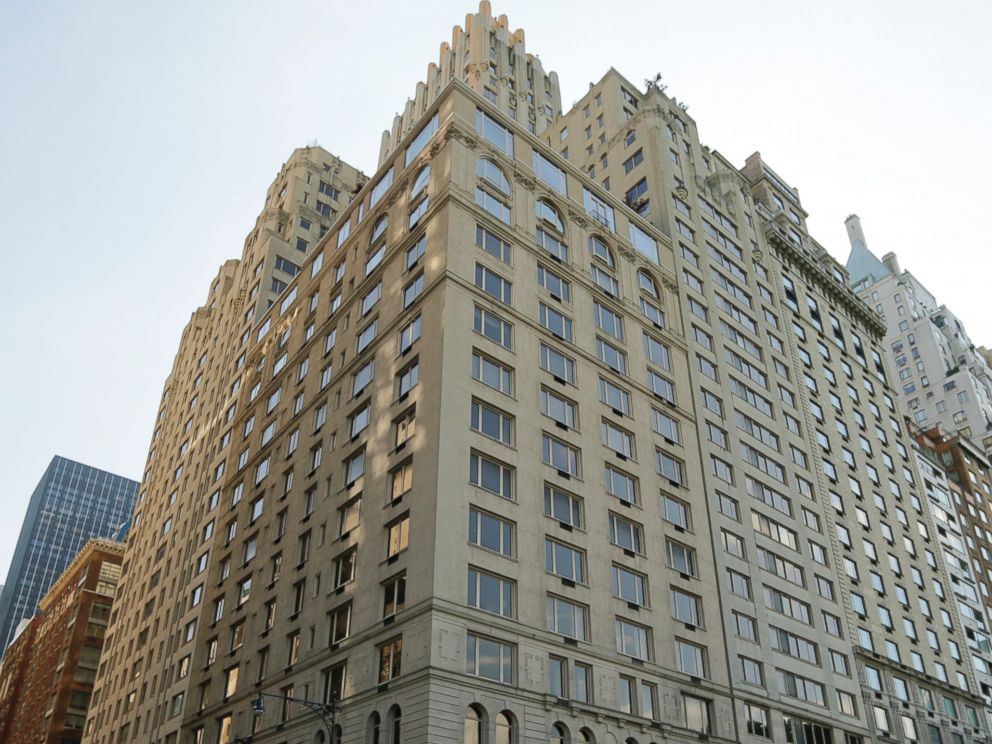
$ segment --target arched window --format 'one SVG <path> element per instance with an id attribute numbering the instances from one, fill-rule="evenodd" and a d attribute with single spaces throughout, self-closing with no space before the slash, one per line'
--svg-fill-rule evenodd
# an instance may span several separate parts
<path id="1" fill-rule="evenodd" d="M 591 236 L 589 239 L 589 249 L 593 256 L 606 264 L 611 270 L 615 270 L 615 263 L 613 255 L 606 243 L 602 239 L 597 236 Z"/>
<path id="2" fill-rule="evenodd" d="M 373 228 L 370 243 L 375 243 L 378 239 L 384 235 L 388 225 L 388 216 L 384 215 L 375 223 Z"/>
<path id="3" fill-rule="evenodd" d="M 638 744 L 637 740 L 632 737 L 627 737 L 629 738 L 625 739 L 625 744 Z"/>
<path id="4" fill-rule="evenodd" d="M 509 195 L 510 191 L 510 187 L 509 182 L 503 170 L 492 161 L 485 158 L 479 158 L 477 165 L 477 175 L 504 195 Z"/>
<path id="5" fill-rule="evenodd" d="M 506 711 L 502 711 L 495 717 L 495 744 L 514 744 L 514 727 L 511 715 Z"/>
<path id="6" fill-rule="evenodd" d="M 388 711 L 386 718 L 387 723 L 386 728 L 389 733 L 389 744 L 401 744 L 401 720 L 402 718 L 400 706 L 392 705 Z"/>
<path id="7" fill-rule="evenodd" d="M 549 740 L 549 744 L 568 744 L 567 730 L 563 724 L 560 723 L 556 723 L 552 726 Z"/>
<path id="8" fill-rule="evenodd" d="M 564 236 L 565 230 L 563 221 L 557 209 L 549 202 L 543 199 L 539 199 L 536 203 L 536 215 L 539 222 L 543 222 L 557 231 L 560 235 Z"/>
<path id="9" fill-rule="evenodd" d="M 642 269 L 638 271 L 638 283 L 641 290 L 655 299 L 659 299 L 660 297 L 657 286 L 654 280 L 645 270 Z"/>
<path id="10" fill-rule="evenodd" d="M 485 725 L 485 715 L 484 711 L 480 706 L 472 705 L 467 709 L 464 721 L 464 725 L 463 744 L 484 744 L 484 738 L 483 733 Z"/>
<path id="11" fill-rule="evenodd" d="M 580 744 L 595 744 L 596 740 L 594 735 L 588 728 L 584 728 L 579 731 L 580 740 Z"/>
<path id="12" fill-rule="evenodd" d="M 413 183 L 411 190 L 411 200 L 413 200 L 425 189 L 429 182 L 431 173 L 431 168 L 429 164 L 427 164 L 419 171 Z"/>
<path id="13" fill-rule="evenodd" d="M 367 744 L 382 744 L 380 735 L 381 723 L 380 717 L 377 712 L 373 712 L 369 717 L 366 732 L 366 740 Z"/>

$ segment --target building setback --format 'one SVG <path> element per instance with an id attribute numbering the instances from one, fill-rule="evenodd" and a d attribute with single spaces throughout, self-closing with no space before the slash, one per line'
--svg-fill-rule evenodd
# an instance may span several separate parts
<path id="1" fill-rule="evenodd" d="M 901 408 L 921 430 L 937 426 L 971 440 L 988 453 L 992 448 L 992 367 L 983 348 L 976 349 L 960 320 L 944 305 L 940 304 L 914 275 L 901 269 L 894 253 L 887 253 L 881 261 L 868 249 L 859 218 L 852 214 L 845 222 L 851 243 L 851 251 L 847 264 L 851 285 L 863 300 L 880 314 L 886 323 L 886 352 L 898 377 L 896 388 L 899 392 Z"/>
<path id="2" fill-rule="evenodd" d="M 320 146 L 294 150 L 267 191 L 264 208 L 246 239 L 241 259 L 226 261 L 211 284 L 206 303 L 195 311 L 184 330 L 171 373 L 165 383 L 135 513 L 127 532 L 120 601 L 113 614 L 86 732 L 86 740 L 121 741 L 176 742 L 190 674 L 189 641 L 210 619 L 201 617 L 205 588 L 203 581 L 216 530 L 227 529 L 217 518 L 229 453 L 240 446 L 245 430 L 232 429 L 238 401 L 247 378 L 246 355 L 261 334 L 254 328 L 279 296 L 288 307 L 296 293 L 285 289 L 365 177 Z"/>
<path id="3" fill-rule="evenodd" d="M 226 744 L 233 741 L 397 744 L 735 742 L 987 741 L 988 725 L 963 634 L 936 522 L 882 359 L 883 324 L 848 288 L 846 272 L 808 235 L 799 195 L 755 153 L 740 170 L 700 143 L 695 123 L 656 81 L 643 92 L 612 69 L 565 115 L 558 110 L 557 82 L 485 1 L 452 39 L 382 143 L 379 166 L 308 251 L 277 301 L 185 338 L 163 405 L 128 546 L 121 595 L 86 732 L 87 743 Z M 299 699 L 334 706 L 334 730 Z M 190 417 L 208 400 L 207 423 Z"/>
<path id="4" fill-rule="evenodd" d="M 10 643 L 21 620 L 30 618 L 36 613 L 39 601 L 91 538 L 113 538 L 122 524 L 130 517 L 134 506 L 139 484 L 132 480 L 55 455 L 32 494 L 0 600 L 0 641 L 4 648 Z"/>
<path id="5" fill-rule="evenodd" d="M 93 539 L 87 543 L 41 601 L 40 614 L 11 646 L 11 653 L 19 655 L 13 665 L 22 669 L 11 682 L 0 681 L 0 713 L 9 729 L 2 739 L 6 744 L 67 744 L 81 740 L 91 693 L 120 572 L 123 546 L 109 540 Z M 5 659 L 3 677 L 7 676 Z"/>
<path id="6" fill-rule="evenodd" d="M 882 358 L 883 323 L 848 289 L 846 272 L 805 230 L 806 213 L 795 190 L 755 153 L 739 172 L 716 152 L 700 145 L 695 123 L 657 80 L 643 93 L 611 69 L 548 134 L 549 142 L 672 238 L 687 338 L 690 344 L 697 427 L 715 540 L 713 550 L 721 573 L 723 617 L 737 707 L 738 731 L 807 740 L 944 737 L 956 741 L 986 734 L 974 675 L 964 659 L 912 641 L 904 632 L 906 621 L 963 646 L 960 624 L 944 589 L 949 582 L 942 554 L 928 547 L 936 528 L 929 502 L 919 495 L 920 479 Z M 923 593 L 947 613 L 926 615 L 912 599 Z M 948 699 L 941 722 L 941 697 L 951 684 L 964 700 Z M 879 668 L 880 680 L 868 679 L 867 667 Z"/>

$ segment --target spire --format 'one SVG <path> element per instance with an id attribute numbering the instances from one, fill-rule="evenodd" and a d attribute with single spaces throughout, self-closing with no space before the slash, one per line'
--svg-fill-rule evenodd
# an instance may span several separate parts
<path id="1" fill-rule="evenodd" d="M 863 283 L 870 285 L 891 274 L 891 272 L 881 260 L 868 249 L 859 218 L 855 213 L 845 219 L 845 224 L 851 245 L 851 251 L 846 263 L 850 284 L 856 287 Z"/>

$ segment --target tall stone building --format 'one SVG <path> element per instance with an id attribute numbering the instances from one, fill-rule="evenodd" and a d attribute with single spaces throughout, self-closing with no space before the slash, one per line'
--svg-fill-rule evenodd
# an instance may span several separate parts
<path id="1" fill-rule="evenodd" d="M 850 282 L 861 298 L 884 318 L 886 325 L 886 352 L 898 377 L 896 384 L 902 409 L 919 428 L 927 429 L 936 426 L 970 439 L 987 451 L 992 450 L 992 366 L 981 348 L 976 349 L 960 320 L 944 305 L 940 304 L 914 275 L 901 269 L 894 253 L 887 253 L 881 261 L 868 249 L 859 217 L 852 215 L 845 220 L 852 248 L 847 264 Z"/>
<path id="2" fill-rule="evenodd" d="M 948 560 L 949 565 L 956 563 L 961 579 L 954 583 L 966 636 L 981 690 L 988 707 L 992 707 L 992 645 L 990 641 L 992 610 L 992 499 L 992 464 L 984 453 L 969 439 L 946 432 L 938 426 L 925 430 L 917 430 L 915 436 L 920 446 L 946 475 L 949 499 L 942 499 L 942 509 L 948 516 L 940 520 L 939 533 L 956 555 L 956 560 Z M 971 581 L 967 580 L 962 552 L 970 563 Z"/>
<path id="3" fill-rule="evenodd" d="M 241 259 L 226 261 L 211 284 L 206 303 L 194 312 L 183 333 L 171 373 L 165 384 L 134 517 L 128 530 L 119 600 L 112 615 L 101 671 L 95 686 L 87 731 L 87 741 L 176 742 L 191 670 L 189 654 L 193 640 L 212 619 L 203 615 L 206 571 L 218 524 L 218 513 L 230 450 L 239 446 L 243 432 L 232 429 L 242 386 L 248 377 L 248 351 L 256 342 L 258 321 L 281 296 L 277 310 L 291 303 L 295 292 L 286 288 L 365 178 L 359 172 L 320 147 L 296 149 L 267 191 L 265 207 L 245 242 Z"/>
<path id="4" fill-rule="evenodd" d="M 55 455 L 31 496 L 0 599 L 0 644 L 4 649 L 10 643 L 20 622 L 35 615 L 39 602 L 91 538 L 112 538 L 131 514 L 135 503 L 139 484 L 133 480 Z"/>
<path id="5" fill-rule="evenodd" d="M 459 79 L 530 133 L 540 135 L 561 113 L 560 91 L 556 73 L 544 70 L 539 58 L 526 52 L 524 30 L 510 31 L 508 17 L 492 18 L 489 0 L 482 0 L 478 13 L 466 15 L 464 27 L 454 27 L 451 43 L 442 42 L 438 62 L 429 64 L 425 80 L 417 84 L 414 96 L 406 102 L 402 114 L 396 116 L 391 129 L 383 132 L 379 161 L 380 168 L 395 150 L 402 138 L 419 123 L 451 80 Z"/>
<path id="6" fill-rule="evenodd" d="M 87 726 L 87 742 L 317 742 L 389 744 L 752 742 L 851 744 L 882 740 L 973 742 L 988 740 L 988 726 L 970 660 L 933 509 L 896 407 L 881 351 L 884 324 L 848 287 L 846 272 L 808 235 L 799 195 L 755 153 L 740 170 L 700 143 L 694 120 L 654 82 L 643 92 L 611 69 L 568 113 L 557 116 L 557 85 L 484 1 L 454 38 L 383 142 L 379 168 L 314 245 L 276 303 L 238 321 L 238 347 L 208 354 L 228 356 L 211 427 L 196 441 L 211 454 L 194 470 L 176 471 L 191 390 L 163 407 L 165 420 L 130 536 L 123 594 L 135 599 L 113 622 L 114 654 L 99 677 L 100 701 Z M 169 520 L 171 501 L 185 504 L 192 517 Z M 543 96 L 552 112 L 524 111 Z"/>
<path id="7" fill-rule="evenodd" d="M 943 555 L 930 547 L 936 528 L 882 358 L 883 324 L 848 288 L 846 271 L 806 232 L 806 213 L 795 190 L 755 153 L 740 170 L 700 143 L 695 123 L 656 79 L 644 94 L 612 69 L 548 133 L 548 142 L 671 237 L 690 347 L 697 427 L 715 540 L 713 550 L 722 578 L 722 608 L 739 732 L 803 741 L 941 737 L 956 741 L 987 735 L 973 672 L 960 655 L 946 650 L 964 645 L 956 609 L 946 592 L 949 580 Z M 931 632 L 946 641 L 936 647 L 919 641 Z"/>

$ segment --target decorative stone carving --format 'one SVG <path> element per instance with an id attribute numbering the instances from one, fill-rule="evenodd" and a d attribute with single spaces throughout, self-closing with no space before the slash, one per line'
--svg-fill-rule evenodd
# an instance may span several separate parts
<path id="1" fill-rule="evenodd" d="M 536 188 L 536 181 L 531 177 L 522 171 L 515 168 L 513 174 L 514 180 L 530 192 L 534 192 Z"/>
<path id="2" fill-rule="evenodd" d="M 626 259 L 630 261 L 634 261 L 636 257 L 636 253 L 632 250 L 624 245 L 618 243 L 616 247 L 617 252 Z"/>
<path id="3" fill-rule="evenodd" d="M 584 214 L 577 212 L 569 207 L 568 212 L 568 217 L 583 229 L 587 229 L 589 227 L 590 223 Z"/>
<path id="4" fill-rule="evenodd" d="M 445 131 L 444 136 L 444 140 L 453 139 L 464 144 L 470 149 L 476 149 L 478 145 L 478 140 L 473 134 L 452 124 Z"/>

